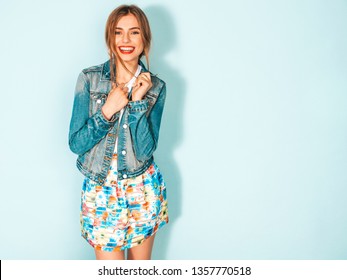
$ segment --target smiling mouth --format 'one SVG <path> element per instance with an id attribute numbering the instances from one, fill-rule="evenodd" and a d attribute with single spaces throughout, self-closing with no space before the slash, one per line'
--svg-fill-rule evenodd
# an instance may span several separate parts
<path id="1" fill-rule="evenodd" d="M 131 54 L 135 49 L 135 47 L 119 47 L 120 52 L 123 54 Z"/>

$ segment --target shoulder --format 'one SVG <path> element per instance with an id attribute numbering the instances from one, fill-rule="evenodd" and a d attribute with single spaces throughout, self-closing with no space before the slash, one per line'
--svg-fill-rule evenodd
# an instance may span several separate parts
<path id="1" fill-rule="evenodd" d="M 92 66 L 85 68 L 81 71 L 82 73 L 86 74 L 94 72 L 102 72 L 102 71 L 104 67 L 107 62 L 104 63 Z"/>
<path id="2" fill-rule="evenodd" d="M 110 80 L 109 61 L 104 62 L 104 63 L 88 67 L 83 69 L 80 73 L 80 75 L 82 75 L 86 81 L 94 84 L 98 84 L 100 82 L 98 81 Z"/>

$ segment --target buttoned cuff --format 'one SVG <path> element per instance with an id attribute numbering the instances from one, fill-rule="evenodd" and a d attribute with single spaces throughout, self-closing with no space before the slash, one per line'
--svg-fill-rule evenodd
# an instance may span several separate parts
<path id="1" fill-rule="evenodd" d="M 132 112 L 136 112 L 147 111 L 149 106 L 147 98 L 142 100 L 134 101 L 129 101 L 128 103 L 129 111 Z"/>
<path id="2" fill-rule="evenodd" d="M 108 129 L 112 127 L 117 119 L 119 118 L 119 112 L 118 112 L 112 116 L 113 117 L 109 120 L 106 119 L 103 114 L 100 107 L 100 109 L 95 113 L 94 117 L 99 127 L 103 128 L 104 129 Z"/>

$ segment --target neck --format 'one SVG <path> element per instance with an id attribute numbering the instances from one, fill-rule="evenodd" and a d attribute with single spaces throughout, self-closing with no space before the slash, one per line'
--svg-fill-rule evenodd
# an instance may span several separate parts
<path id="1" fill-rule="evenodd" d="M 138 67 L 138 65 L 137 61 L 135 62 L 124 62 L 124 63 L 127 68 L 127 70 L 118 60 L 116 63 L 116 79 L 118 83 L 125 83 L 129 81 L 134 75 Z M 128 72 L 130 71 L 131 73 Z"/>

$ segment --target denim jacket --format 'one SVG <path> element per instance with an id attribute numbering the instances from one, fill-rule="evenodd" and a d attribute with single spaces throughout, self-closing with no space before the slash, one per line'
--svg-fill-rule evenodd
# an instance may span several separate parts
<path id="1" fill-rule="evenodd" d="M 102 64 L 85 69 L 79 74 L 75 90 L 73 107 L 69 133 L 69 146 L 72 152 L 78 155 L 76 166 L 85 176 L 98 183 L 103 184 L 107 176 L 115 146 L 116 139 L 118 135 L 117 154 L 118 152 L 117 169 L 119 180 L 137 176 L 143 173 L 153 163 L 153 154 L 157 147 L 161 119 L 166 96 L 166 83 L 151 73 L 152 86 L 141 101 L 129 101 L 124 108 L 123 115 L 119 121 L 120 112 L 115 113 L 109 122 L 103 115 L 101 109 L 107 98 L 108 94 L 112 87 L 110 79 L 110 60 Z M 140 60 L 141 72 L 149 72 Z"/>

